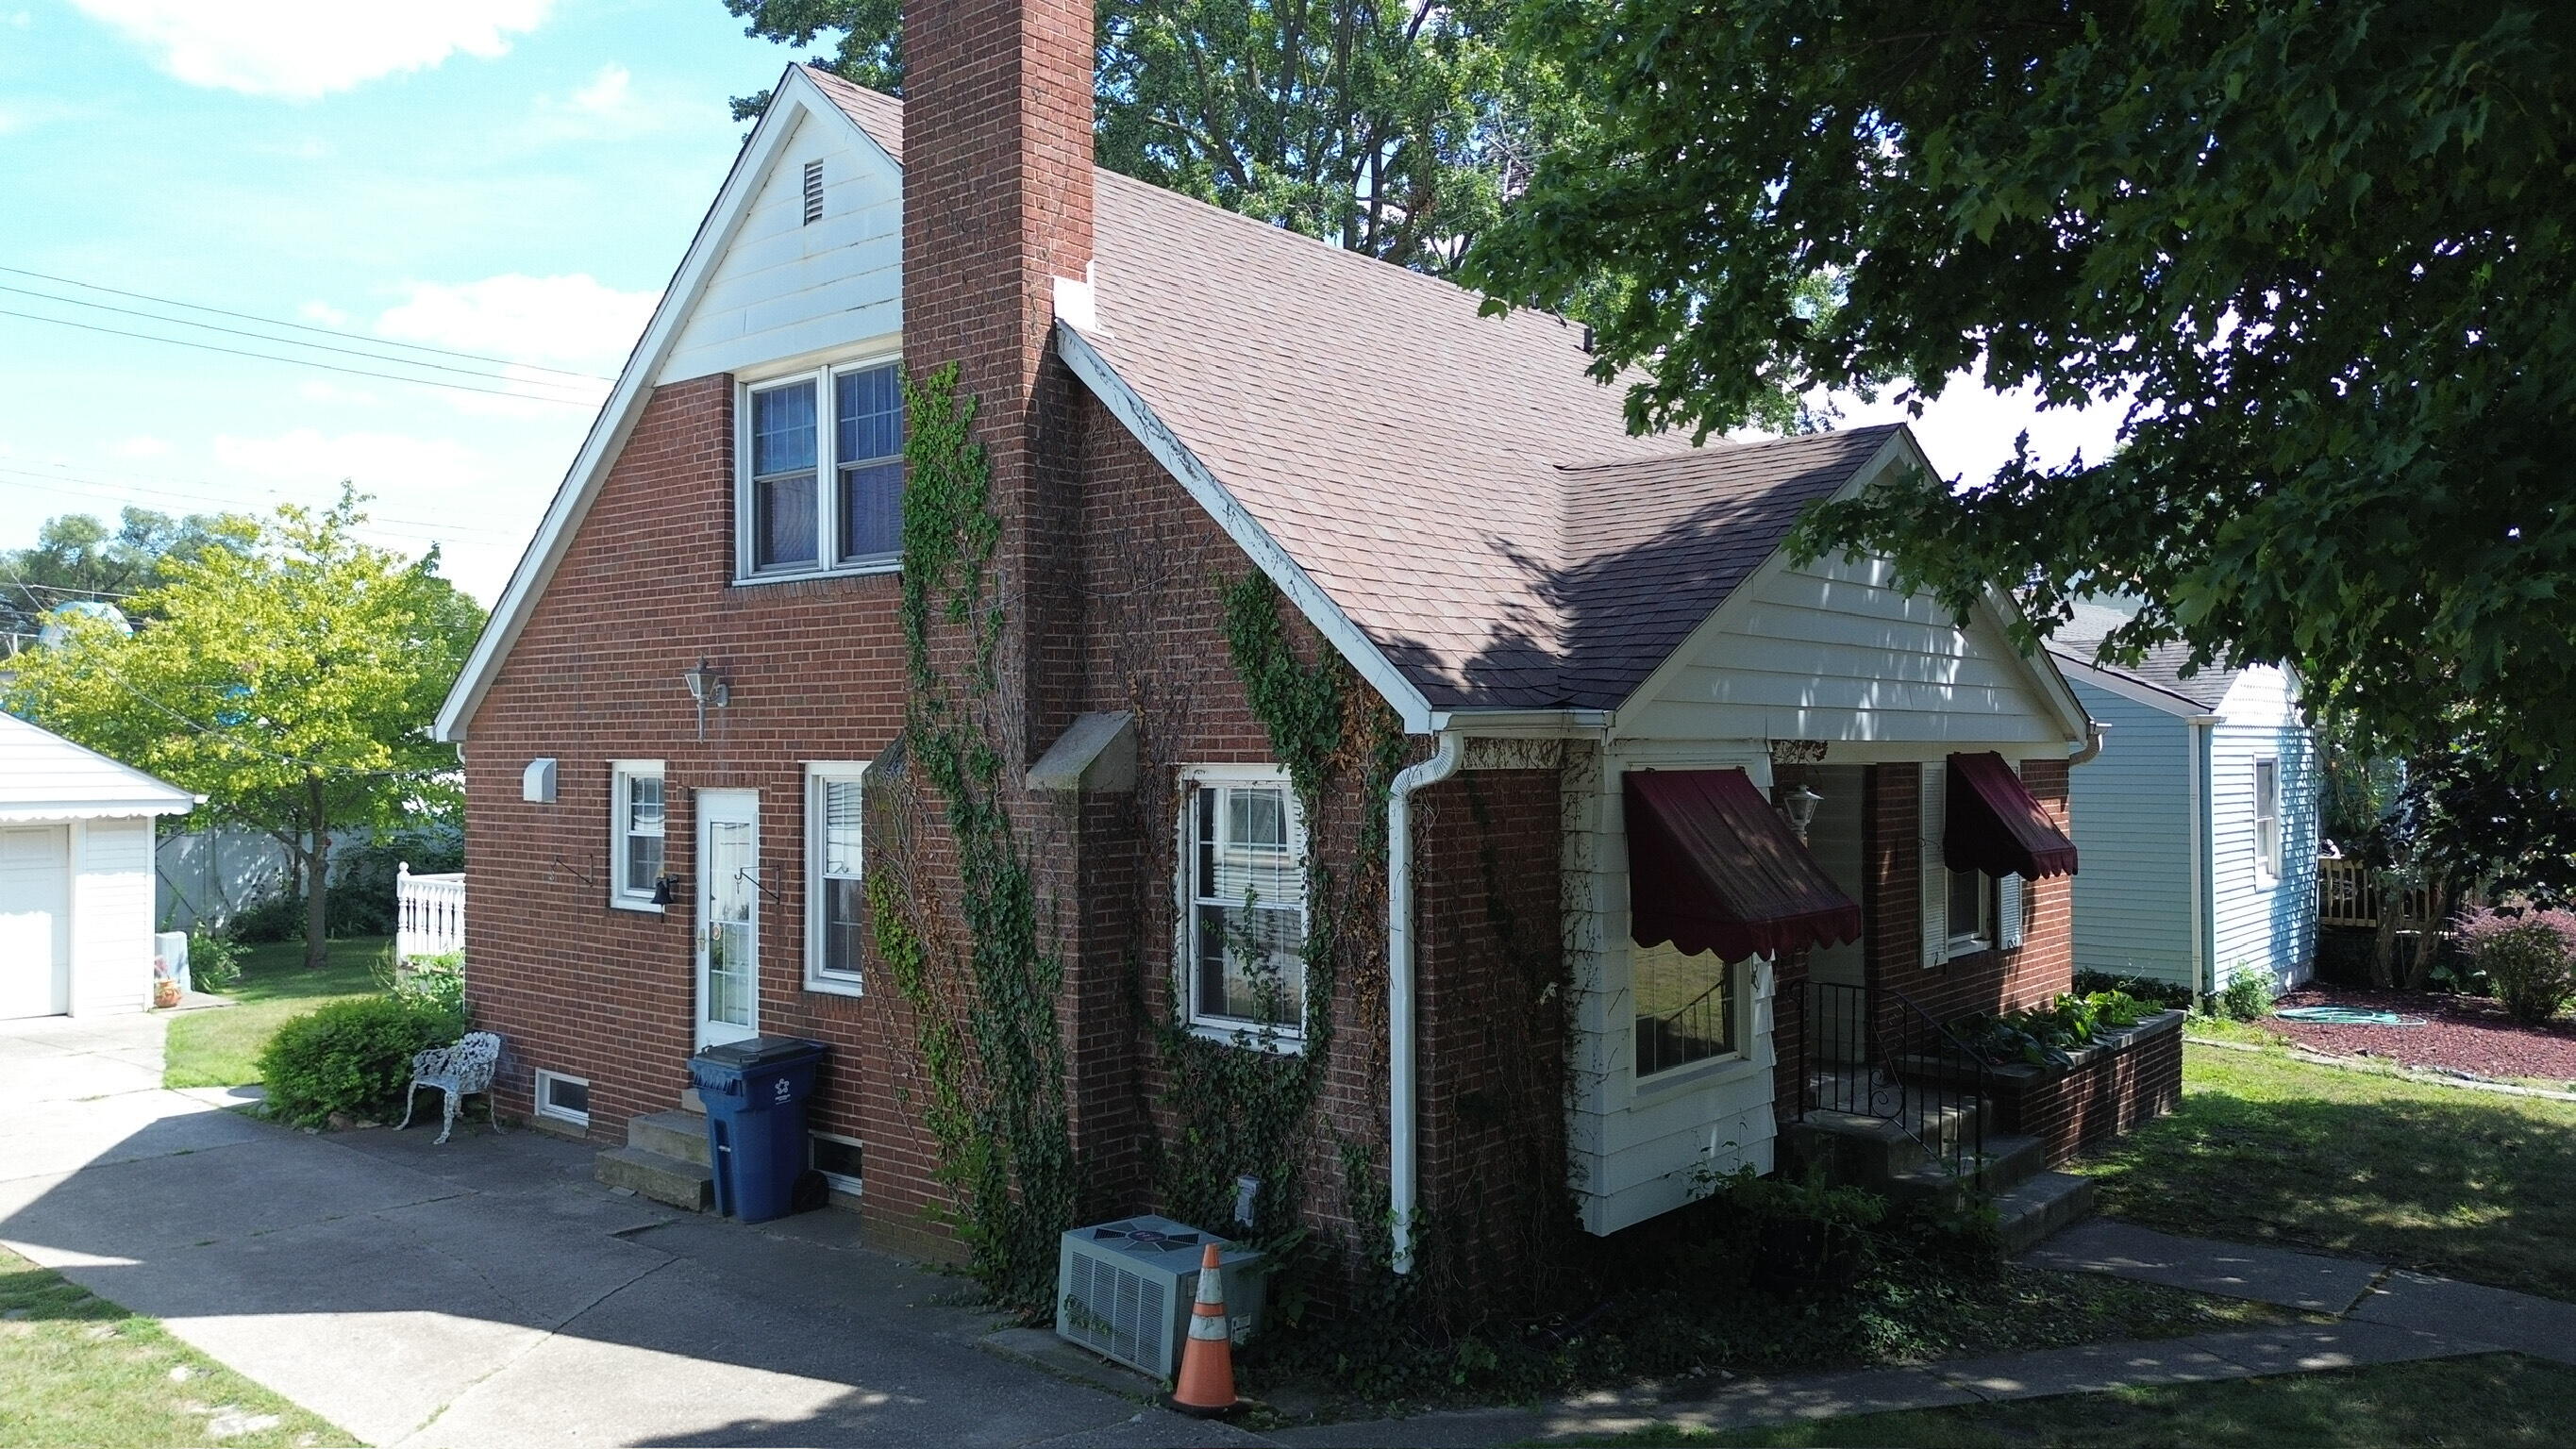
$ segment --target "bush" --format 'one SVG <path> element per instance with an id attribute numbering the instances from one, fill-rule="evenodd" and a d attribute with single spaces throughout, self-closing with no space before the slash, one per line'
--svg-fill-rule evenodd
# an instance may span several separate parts
<path id="1" fill-rule="evenodd" d="M 430 829 L 390 831 L 372 842 L 349 849 L 334 862 L 332 887 L 327 907 L 328 933 L 334 937 L 392 935 L 397 927 L 397 881 L 400 865 L 407 861 L 415 874 L 434 874 L 464 869 L 462 842 L 451 832 Z"/>
<path id="2" fill-rule="evenodd" d="M 2558 1014 L 2576 994 L 2576 911 L 2489 909 L 2465 912 L 2453 922 L 2460 941 L 2475 967 L 2487 977 L 2513 1020 L 2528 1025 L 2543 1024 Z"/>
<path id="3" fill-rule="evenodd" d="M 2190 1008 L 2194 1003 L 2191 988 L 2180 984 L 2153 978 L 2084 970 L 2075 973 L 2073 985 L 2076 994 L 2089 996 L 2105 993 L 2120 993 L 2160 1008 Z"/>
<path id="4" fill-rule="evenodd" d="M 203 992 L 222 993 L 237 985 L 241 977 L 241 962 L 246 950 L 240 943 L 223 935 L 205 931 L 191 933 L 188 956 L 190 978 L 193 989 Z"/>
<path id="5" fill-rule="evenodd" d="M 411 997 L 383 997 L 333 1003 L 283 1023 L 263 1050 L 258 1062 L 270 1116 L 298 1125 L 321 1126 L 335 1113 L 383 1121 L 399 1114 L 412 1056 L 423 1049 L 453 1042 L 465 1029 L 461 1016 L 441 1005 Z"/>
<path id="6" fill-rule="evenodd" d="M 388 990 L 396 996 L 428 1003 L 453 1013 L 461 1019 L 464 1013 L 464 956 L 460 951 L 435 955 L 417 956 L 393 964 Z"/>
<path id="7" fill-rule="evenodd" d="M 225 931 L 233 940 L 247 944 L 265 944 L 303 939 L 306 923 L 306 903 L 301 897 L 280 888 L 262 896 L 236 911 L 225 924 Z"/>
<path id="8" fill-rule="evenodd" d="M 2267 973 L 2245 968 L 2240 964 L 2222 990 L 2213 997 L 2214 1012 L 2240 1022 L 2249 1022 L 2269 1015 L 2274 997 Z"/>
<path id="9" fill-rule="evenodd" d="M 2135 1026 L 2159 1008 L 2123 990 L 2112 989 L 2082 995 L 2062 994 L 2045 1006 L 2018 1009 L 1993 1016 L 1973 1015 L 1952 1024 L 1952 1029 L 1979 1056 L 1989 1064 L 2020 1062 L 2035 1066 L 2070 1063 L 2072 1050 L 2092 1043 L 2104 1029 L 2120 1029 Z"/>

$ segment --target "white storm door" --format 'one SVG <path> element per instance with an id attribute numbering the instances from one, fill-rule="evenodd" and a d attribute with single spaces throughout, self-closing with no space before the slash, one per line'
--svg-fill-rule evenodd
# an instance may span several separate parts
<path id="1" fill-rule="evenodd" d="M 69 1010 L 69 833 L 60 825 L 29 828 L 0 828 L 0 1019 L 63 1014 Z"/>
<path id="2" fill-rule="evenodd" d="M 699 1048 L 745 1039 L 758 1034 L 758 908 L 761 896 L 756 792 L 744 790 L 699 790 L 694 797 L 697 830 L 696 1043 Z"/>

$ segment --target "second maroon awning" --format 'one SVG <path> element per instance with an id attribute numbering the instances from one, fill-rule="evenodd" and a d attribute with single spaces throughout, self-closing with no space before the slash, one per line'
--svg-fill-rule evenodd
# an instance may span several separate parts
<path id="1" fill-rule="evenodd" d="M 2013 873 L 2030 880 L 2077 873 L 2077 848 L 2030 793 L 2012 766 L 1996 753 L 1953 754 L 1948 757 L 1943 848 L 1945 864 L 1955 870 L 1978 870 L 1994 877 Z"/>
<path id="2" fill-rule="evenodd" d="M 1711 951 L 1728 961 L 1857 939 L 1862 928 L 1860 907 L 1839 889 L 1742 770 L 1629 771 L 1624 780 L 1633 941 L 1644 947 L 1669 942 L 1685 955 Z"/>

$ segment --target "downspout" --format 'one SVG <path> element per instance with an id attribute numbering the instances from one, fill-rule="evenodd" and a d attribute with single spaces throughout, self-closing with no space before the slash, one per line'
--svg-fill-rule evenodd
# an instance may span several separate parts
<path id="1" fill-rule="evenodd" d="M 1387 805 L 1390 1191 L 1392 1263 L 1395 1273 L 1410 1273 L 1413 1257 L 1412 1224 L 1417 1192 L 1415 973 L 1410 800 L 1414 791 L 1447 779 L 1457 772 L 1463 756 L 1461 735 L 1445 731 L 1437 734 L 1434 756 L 1400 771 L 1389 785 Z"/>
<path id="2" fill-rule="evenodd" d="M 2071 754 L 2068 761 L 2070 769 L 2089 763 L 2099 755 L 2106 744 L 2111 725 L 2101 721 L 2087 719 L 2087 739 L 2084 745 Z"/>

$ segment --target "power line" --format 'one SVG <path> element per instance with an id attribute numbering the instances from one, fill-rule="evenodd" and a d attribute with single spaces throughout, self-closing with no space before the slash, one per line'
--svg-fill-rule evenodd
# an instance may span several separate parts
<path id="1" fill-rule="evenodd" d="M 287 346 L 295 346 L 359 357 L 365 359 L 497 381 L 521 381 L 527 386 L 566 389 L 572 385 L 536 379 L 511 379 L 506 375 L 432 362 L 411 360 L 358 349 L 273 337 L 260 333 L 182 318 L 166 317 L 144 311 L 56 296 L 45 292 L 0 284 L 2 292 L 170 324 L 180 325 Z"/>
<path id="2" fill-rule="evenodd" d="M 572 399 L 529 394 L 350 368 L 327 363 L 256 352 L 126 330 L 0 308 L 0 316 L 7 316 L 107 334 L 339 373 L 404 382 L 415 385 L 500 396 L 529 401 L 588 408 L 597 404 Z"/>
<path id="3" fill-rule="evenodd" d="M 414 343 L 368 337 L 338 329 L 318 327 L 150 295 L 19 268 L 0 266 L 0 273 L 28 277 L 134 299 L 261 323 L 270 326 L 374 342 L 384 345 L 479 361 L 501 363 L 598 381 L 615 381 L 611 377 Z"/>
<path id="4" fill-rule="evenodd" d="M 47 472 L 0 466 L 0 480 L 0 486 L 33 487 L 32 483 L 16 482 L 18 477 L 48 483 L 68 483 L 120 490 L 189 503 L 234 504 L 240 500 L 217 494 L 184 492 L 166 488 L 156 488 L 111 477 L 101 478 L 59 471 Z M 515 537 L 521 530 L 370 514 L 367 526 L 393 524 L 405 527 L 490 535 L 499 538 Z M 282 497 L 276 489 L 263 490 L 272 497 Z"/>

